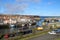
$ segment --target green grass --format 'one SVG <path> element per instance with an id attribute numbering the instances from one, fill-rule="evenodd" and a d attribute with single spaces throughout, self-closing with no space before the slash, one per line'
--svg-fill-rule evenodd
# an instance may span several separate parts
<path id="1" fill-rule="evenodd" d="M 60 38 L 55 39 L 58 40 L 60 40 Z"/>
<path id="2" fill-rule="evenodd" d="M 49 30 L 47 31 L 45 31 L 34 34 L 32 34 L 27 37 L 20 39 L 21 40 L 29 40 L 29 39 L 41 36 L 47 34 L 48 31 L 51 31 Z"/>

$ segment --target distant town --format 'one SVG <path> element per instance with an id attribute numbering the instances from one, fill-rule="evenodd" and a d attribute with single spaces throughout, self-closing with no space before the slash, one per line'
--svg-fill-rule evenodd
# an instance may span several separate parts
<path id="1" fill-rule="evenodd" d="M 38 16 L 26 15 L 0 15 L 0 24 L 11 24 L 9 23 L 14 24 L 18 22 L 28 22 L 36 20 L 34 21 L 39 20 L 40 20 L 40 17 Z"/>
<path id="2" fill-rule="evenodd" d="M 16 36 L 18 36 L 19 35 L 19 38 L 22 38 L 23 39 L 25 35 L 26 38 L 28 35 L 25 34 L 29 34 L 29 37 L 30 35 L 35 35 L 36 34 L 40 35 L 39 33 L 42 33 L 42 34 L 45 33 L 48 34 L 48 33 L 51 34 L 51 32 L 49 31 L 54 30 L 60 28 L 60 17 L 53 17 L 53 16 L 49 17 L 47 16 L 47 17 L 41 17 L 41 16 L 37 16 L 37 15 L 0 15 L 0 37 L 1 39 L 5 39 L 6 38 L 5 36 L 7 36 L 7 38 L 10 38 L 10 37 L 16 37 L 18 39 Z M 47 36 L 54 37 L 55 36 L 47 35 Z M 39 25 L 41 25 L 40 27 Z M 41 22 L 39 23 L 39 22 Z M 40 23 L 42 23 L 40 24 Z M 6 34 L 8 34 L 6 35 Z M 3 37 L 5 37 L 3 38 Z M 60 31 L 59 31 L 60 32 Z M 47 32 L 47 33 L 46 32 Z M 46 36 L 46 35 L 45 36 Z M 43 37 L 44 37 L 44 36 Z M 15 39 L 15 38 L 14 38 Z M 47 39 L 47 38 L 46 39 Z M 33 39 L 32 40 L 33 40 Z"/>

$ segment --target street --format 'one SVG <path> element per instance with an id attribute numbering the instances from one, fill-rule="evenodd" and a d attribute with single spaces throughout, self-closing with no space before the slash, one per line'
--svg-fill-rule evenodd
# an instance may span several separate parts
<path id="1" fill-rule="evenodd" d="M 60 37 L 60 36 L 53 35 L 47 34 L 34 38 L 30 39 L 31 40 L 55 40 L 55 39 Z"/>

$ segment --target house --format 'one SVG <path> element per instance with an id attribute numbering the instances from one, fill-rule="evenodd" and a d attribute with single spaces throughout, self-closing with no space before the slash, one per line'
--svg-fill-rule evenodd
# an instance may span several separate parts
<path id="1" fill-rule="evenodd" d="M 4 19 L 4 24 L 8 24 L 9 22 L 10 21 L 6 19 L 5 21 Z"/>
<path id="2" fill-rule="evenodd" d="M 5 24 L 3 23 L 4 19 L 0 19 L 0 25 L 1 25 Z"/>
<path id="3" fill-rule="evenodd" d="M 9 22 L 7 23 L 12 24 L 16 24 L 17 20 L 16 22 L 16 19 L 9 19 Z"/>

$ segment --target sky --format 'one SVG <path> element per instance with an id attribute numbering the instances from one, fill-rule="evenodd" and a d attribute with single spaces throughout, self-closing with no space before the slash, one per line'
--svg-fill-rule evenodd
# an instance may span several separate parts
<path id="1" fill-rule="evenodd" d="M 13 14 L 26 15 L 33 15 L 46 16 L 60 16 L 60 0 L 0 0 L 0 14 Z"/>

